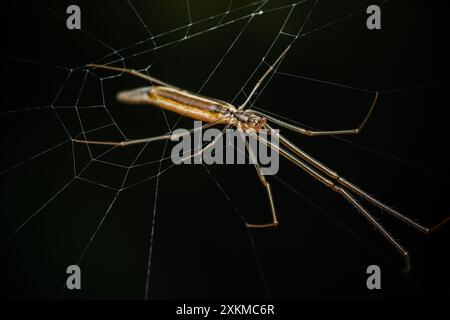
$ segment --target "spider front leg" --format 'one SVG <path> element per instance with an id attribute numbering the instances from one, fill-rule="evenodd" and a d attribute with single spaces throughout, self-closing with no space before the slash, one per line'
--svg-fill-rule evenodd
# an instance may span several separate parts
<path id="1" fill-rule="evenodd" d="M 373 217 L 365 207 L 361 205 L 351 193 L 343 187 L 330 180 L 320 172 L 318 172 L 300 159 L 291 154 L 287 151 L 277 146 L 273 146 L 281 155 L 290 161 L 327 187 L 339 194 L 343 197 L 375 227 L 394 247 L 401 255 L 405 261 L 404 272 L 406 273 L 410 271 L 411 267 L 411 262 L 409 254 L 407 250 L 389 233 L 386 228 Z"/>

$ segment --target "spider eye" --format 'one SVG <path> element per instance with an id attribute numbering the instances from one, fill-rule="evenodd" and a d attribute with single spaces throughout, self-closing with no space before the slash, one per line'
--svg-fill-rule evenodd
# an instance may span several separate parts
<path id="1" fill-rule="evenodd" d="M 267 120 L 266 118 L 260 118 L 258 122 L 260 127 L 262 127 L 266 124 Z"/>

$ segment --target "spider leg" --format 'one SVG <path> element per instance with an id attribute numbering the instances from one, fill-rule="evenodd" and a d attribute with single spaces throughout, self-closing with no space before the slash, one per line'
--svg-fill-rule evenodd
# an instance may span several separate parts
<path id="1" fill-rule="evenodd" d="M 357 194 L 376 206 L 382 209 L 397 218 L 412 226 L 423 233 L 430 234 L 450 220 L 449 216 L 443 221 L 436 225 L 430 228 L 422 225 L 383 203 L 344 178 L 296 146 L 291 142 L 281 135 L 277 134 L 280 142 L 291 151 L 295 154 L 340 185 Z M 274 130 L 270 126 L 266 125 L 270 130 Z"/>
<path id="2" fill-rule="evenodd" d="M 183 133 L 177 134 L 169 134 L 158 136 L 138 139 L 126 140 L 121 141 L 117 142 L 111 141 L 98 141 L 92 140 L 72 139 L 73 142 L 86 144 L 93 145 L 106 145 L 123 147 L 138 144 L 146 143 L 150 142 L 167 140 L 174 139 L 178 137 L 182 137 L 190 134 L 195 131 L 204 129 L 212 126 L 217 123 L 209 123 L 197 128 L 190 129 Z"/>
<path id="3" fill-rule="evenodd" d="M 87 67 L 99 68 L 104 69 L 116 71 L 124 73 L 127 73 L 132 75 L 157 84 L 168 87 L 175 88 L 174 86 L 166 83 L 156 78 L 147 75 L 132 69 L 123 68 L 104 65 L 92 64 L 88 64 Z"/>
<path id="4" fill-rule="evenodd" d="M 288 45 L 284 51 L 281 54 L 275 61 L 273 64 L 269 66 L 269 67 L 253 88 L 252 90 L 245 101 L 238 109 L 239 110 L 243 110 L 253 96 L 264 80 L 274 69 L 275 67 L 282 59 L 286 54 L 289 49 L 290 49 L 291 45 Z"/>
<path id="5" fill-rule="evenodd" d="M 363 206 L 347 191 L 341 187 L 335 185 L 331 188 L 340 194 L 354 206 L 359 212 L 363 214 L 370 223 L 377 228 L 386 239 L 398 250 L 405 260 L 404 272 L 407 273 L 411 270 L 411 263 L 409 254 L 407 250 L 396 240 L 392 236 Z"/>
<path id="6" fill-rule="evenodd" d="M 263 224 L 252 224 L 246 223 L 246 226 L 250 228 L 260 228 L 275 227 L 278 225 L 278 221 L 272 193 L 270 184 L 262 173 L 261 167 L 258 163 L 253 151 L 248 145 L 248 143 L 243 136 L 246 143 L 245 146 L 248 151 L 253 164 L 254 164 L 256 170 L 259 178 L 261 182 L 266 189 L 267 195 L 269 199 L 270 206 L 272 217 L 272 222 Z M 241 135 L 242 137 L 242 132 Z"/>
<path id="7" fill-rule="evenodd" d="M 266 118 L 273 123 L 283 127 L 290 130 L 309 136 L 316 136 L 339 135 L 344 135 L 359 134 L 362 130 L 367 122 L 372 113 L 377 102 L 379 95 L 377 91 L 371 106 L 369 110 L 358 127 L 353 129 L 339 130 L 329 130 L 323 131 L 311 130 L 303 128 L 302 127 L 293 125 L 286 122 L 265 114 L 259 111 L 251 110 L 250 112 L 262 117 Z"/>
<path id="8" fill-rule="evenodd" d="M 392 236 L 354 197 L 344 188 L 326 177 L 322 174 L 318 172 L 307 164 L 287 151 L 267 141 L 260 138 L 260 140 L 267 144 L 281 155 L 296 165 L 316 179 L 342 196 L 354 206 L 384 237 L 392 244 L 405 260 L 405 266 L 404 271 L 407 272 L 412 268 L 408 251 L 396 240 Z"/>
<path id="9" fill-rule="evenodd" d="M 191 158 L 193 158 L 199 155 L 204 153 L 207 149 L 211 148 L 220 141 L 217 137 L 213 140 L 214 141 L 209 142 L 206 146 L 202 148 L 198 151 L 193 154 L 183 157 L 181 161 L 182 162 Z M 230 127 L 230 125 L 226 125 L 222 130 L 220 134 L 221 136 L 224 132 L 224 131 Z"/>
<path id="10" fill-rule="evenodd" d="M 107 141 L 86 140 L 76 139 L 72 139 L 73 142 L 86 144 L 93 145 L 103 145 L 116 146 L 123 147 L 132 145 L 136 144 L 140 144 L 144 143 L 157 141 L 170 140 L 172 136 L 172 135 L 168 134 L 167 135 L 163 135 L 154 137 L 145 138 L 129 140 L 119 141 L 121 142 Z"/>

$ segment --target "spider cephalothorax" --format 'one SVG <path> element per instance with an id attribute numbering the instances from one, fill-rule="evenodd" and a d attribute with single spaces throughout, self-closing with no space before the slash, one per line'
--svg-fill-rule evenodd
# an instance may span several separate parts
<path id="1" fill-rule="evenodd" d="M 267 119 L 264 117 L 258 116 L 250 113 L 246 111 L 237 111 L 233 113 L 233 117 L 237 120 L 237 127 L 244 130 L 253 130 L 258 131 L 264 127 L 266 123 Z"/>

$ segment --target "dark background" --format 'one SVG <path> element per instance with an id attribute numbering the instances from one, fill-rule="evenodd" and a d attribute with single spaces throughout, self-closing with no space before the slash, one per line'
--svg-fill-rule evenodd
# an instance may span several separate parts
<path id="1" fill-rule="evenodd" d="M 158 181 L 154 178 L 120 193 L 81 261 L 82 291 L 62 291 L 62 299 L 144 299 L 150 239 L 154 227 L 149 289 L 149 299 L 239 298 L 326 299 L 369 298 L 449 298 L 448 225 L 429 238 L 374 208 L 367 206 L 411 253 L 413 268 L 409 275 L 402 274 L 403 262 L 387 241 L 346 201 L 283 159 L 278 176 L 270 178 L 281 224 L 276 230 L 247 230 L 242 221 L 267 222 L 270 214 L 266 195 L 252 166 L 175 166 L 164 172 Z M 85 70 L 75 69 L 57 100 L 53 101 L 68 71 L 31 62 L 75 68 L 108 55 L 103 64 L 118 58 L 112 52 L 150 37 L 126 1 L 29 1 L 3 4 L 1 14 L 2 46 L 0 52 L 2 89 L 1 140 L 1 292 L 4 297 L 57 299 L 65 282 L 67 265 L 76 264 L 115 195 L 114 191 L 76 179 L 11 238 L 10 234 L 74 177 L 72 152 L 78 173 L 88 160 L 87 148 L 67 143 L 6 172 L 2 171 L 68 139 L 57 114 L 73 137 L 81 131 L 74 107 L 102 105 L 101 81 L 89 74 L 79 97 Z M 449 85 L 423 86 L 449 82 L 449 24 L 444 1 L 392 1 L 382 4 L 382 31 L 367 31 L 364 11 L 342 21 L 337 20 L 368 6 L 372 1 L 325 1 L 320 1 L 304 30 L 305 34 L 332 21 L 337 23 L 299 38 L 278 71 L 382 92 L 377 108 L 361 136 L 345 138 L 348 142 L 330 137 L 310 138 L 283 131 L 294 142 L 374 196 L 428 226 L 448 216 L 449 171 L 447 154 Z M 154 36 L 184 26 L 177 31 L 155 38 L 158 51 L 151 40 L 120 52 L 124 57 L 147 50 L 144 54 L 125 60 L 127 67 L 141 69 L 151 65 L 148 74 L 197 93 L 244 27 L 247 19 L 203 33 L 219 21 L 221 17 L 185 28 L 189 21 L 186 1 L 131 1 Z M 254 104 L 259 108 L 315 128 L 336 129 L 355 127 L 368 109 L 374 94 L 276 74 Z M 200 93 L 231 102 L 270 47 L 286 19 L 288 8 L 255 16 Z M 168 131 L 163 112 L 150 106 L 126 106 L 114 101 L 116 91 L 148 84 L 129 75 L 103 80 L 106 108 L 129 139 L 159 135 Z M 127 170 L 100 163 L 91 163 L 82 177 L 118 188 Z M 230 1 L 190 1 L 191 21 L 198 21 L 226 11 Z M 79 111 L 85 130 L 110 123 L 104 108 L 92 108 Z M 296 34 L 314 2 L 310 1 L 297 6 L 283 31 Z M 76 3 L 81 6 L 83 31 L 69 31 L 65 26 L 66 6 Z M 110 152 L 103 160 L 129 166 L 141 148 L 133 147 Z M 366 287 L 366 268 L 375 263 L 382 269 L 382 291 L 369 291 Z M 159 163 L 130 170 L 126 186 L 157 174 Z M 164 142 L 147 147 L 137 163 L 161 159 Z M 292 38 L 281 36 L 266 59 L 272 62 Z M 119 140 L 119 131 L 109 128 L 94 134 L 89 138 Z M 3 112 L 53 104 L 58 112 L 48 109 L 10 113 Z M 262 9 L 268 11 L 293 1 L 270 1 Z M 245 88 L 247 94 L 264 70 L 260 68 Z M 250 13 L 255 5 L 234 13 L 236 19 Z M 177 127 L 192 128 L 191 119 L 182 119 Z M 253 2 L 233 0 L 231 9 Z M 173 127 L 178 116 L 166 113 L 167 120 Z M 237 105 L 246 99 L 241 93 L 233 102 Z M 114 73 L 94 71 L 97 76 L 110 76 Z M 170 160 L 161 162 L 163 170 L 171 165 Z M 200 34 L 178 42 L 186 34 Z M 106 149 L 92 148 L 95 156 Z"/>

